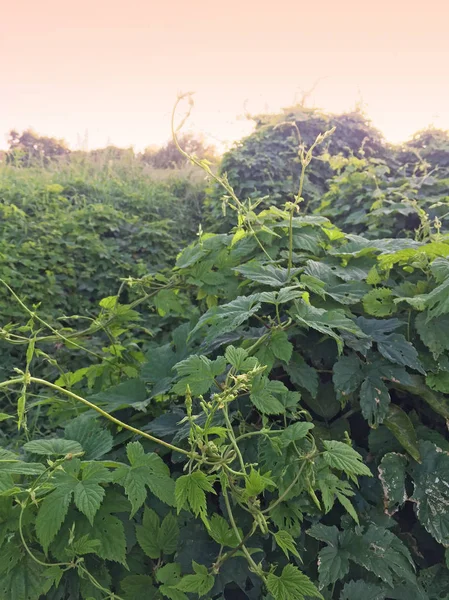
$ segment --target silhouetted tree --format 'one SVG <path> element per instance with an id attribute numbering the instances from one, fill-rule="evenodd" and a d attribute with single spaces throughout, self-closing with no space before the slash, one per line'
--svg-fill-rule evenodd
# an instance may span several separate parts
<path id="1" fill-rule="evenodd" d="M 15 130 L 11 130 L 8 137 L 9 149 L 7 153 L 7 162 L 18 162 L 22 164 L 32 164 L 38 162 L 47 164 L 50 160 L 68 155 L 70 151 L 64 141 L 56 138 L 41 136 L 30 129 L 20 133 Z"/>

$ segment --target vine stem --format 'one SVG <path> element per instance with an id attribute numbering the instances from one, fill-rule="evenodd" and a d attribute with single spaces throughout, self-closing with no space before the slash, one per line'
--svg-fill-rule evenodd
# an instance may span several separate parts
<path id="1" fill-rule="evenodd" d="M 254 431 L 243 434 L 236 438 L 235 439 L 236 443 L 240 441 L 249 437 L 251 437 L 259 435 L 273 435 L 282 434 L 284 430 L 257 430 L 259 431 Z"/>
<path id="2" fill-rule="evenodd" d="M 283 493 L 275 502 L 265 509 L 261 511 L 263 515 L 264 514 L 268 513 L 280 503 L 281 503 L 298 481 L 306 464 L 306 461 L 304 461 L 299 469 L 299 470 L 292 482 Z"/>
<path id="3" fill-rule="evenodd" d="M 227 404 L 223 409 L 223 413 L 228 428 L 228 432 L 231 443 L 235 450 L 239 460 L 243 474 L 246 476 L 246 469 L 243 457 L 236 441 L 231 422 L 229 418 L 228 409 Z"/>
<path id="4" fill-rule="evenodd" d="M 32 552 L 26 542 L 25 538 L 23 534 L 23 514 L 27 504 L 21 504 L 21 509 L 19 517 L 18 528 L 20 537 L 23 545 L 26 551 L 32 559 L 38 564 L 44 567 L 65 567 L 67 568 L 72 567 L 72 563 L 46 563 L 38 559 Z"/>
<path id="5" fill-rule="evenodd" d="M 23 376 L 22 377 L 13 379 L 0 383 L 0 388 L 15 384 L 27 382 L 43 385 L 68 396 L 82 403 L 100 414 L 107 419 L 120 427 L 168 448 L 173 451 L 183 454 L 192 458 L 201 458 L 198 454 L 191 451 L 188 451 L 173 445 L 134 427 L 116 418 L 91 402 L 74 393 L 59 386 L 42 379 L 30 376 L 27 377 Z"/>
<path id="6" fill-rule="evenodd" d="M 223 495 L 226 507 L 231 524 L 243 552 L 248 562 L 253 569 L 255 573 L 259 575 L 266 585 L 267 581 L 266 578 L 260 567 L 254 561 L 244 543 L 237 526 L 233 515 L 226 487 L 223 487 Z"/>

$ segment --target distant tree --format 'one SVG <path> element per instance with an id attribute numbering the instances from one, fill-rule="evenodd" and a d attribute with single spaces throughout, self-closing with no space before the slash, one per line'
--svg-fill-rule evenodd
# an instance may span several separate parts
<path id="1" fill-rule="evenodd" d="M 56 138 L 41 136 L 32 130 L 30 129 L 20 133 L 15 130 L 11 130 L 8 137 L 9 149 L 7 153 L 7 162 L 19 162 L 22 164 L 32 164 L 38 162 L 46 164 L 53 159 L 68 155 L 70 151 L 64 141 Z"/>
<path id="2" fill-rule="evenodd" d="M 170 169 L 182 167 L 187 162 L 181 154 L 172 139 L 165 146 L 158 148 L 154 146 L 148 147 L 140 156 L 141 160 L 152 167 L 162 169 Z M 216 149 L 205 141 L 202 137 L 193 134 L 187 133 L 179 137 L 179 145 L 190 154 L 194 154 L 201 159 L 207 159 L 213 161 L 216 157 Z"/>

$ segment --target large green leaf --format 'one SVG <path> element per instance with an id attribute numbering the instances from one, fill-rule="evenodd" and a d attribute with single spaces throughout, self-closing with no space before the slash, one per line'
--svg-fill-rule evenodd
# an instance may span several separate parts
<path id="1" fill-rule="evenodd" d="M 64 465 L 63 469 L 57 470 L 54 474 L 52 482 L 54 489 L 44 499 L 40 506 L 36 521 L 36 533 L 45 551 L 58 532 L 66 516 L 72 497 L 76 506 L 88 519 L 92 525 L 95 516 L 100 507 L 105 494 L 104 488 L 100 484 L 111 482 L 111 473 L 100 464 L 91 462 L 82 464 L 76 459 Z"/>
<path id="2" fill-rule="evenodd" d="M 172 389 L 175 394 L 181 395 L 185 395 L 188 385 L 193 395 L 201 395 L 206 393 L 214 384 L 216 377 L 225 371 L 226 365 L 226 361 L 224 357 L 220 357 L 213 361 L 204 356 L 192 355 L 190 357 L 176 364 L 175 367 L 180 378 L 178 382 L 174 385 Z"/>
<path id="3" fill-rule="evenodd" d="M 111 433 L 100 424 L 96 418 L 90 415 L 81 415 L 74 419 L 65 427 L 64 436 L 66 440 L 72 440 L 77 442 L 82 446 L 84 453 L 83 459 L 88 460 L 94 460 L 100 458 L 106 454 L 111 450 L 113 439 Z"/>
<path id="4" fill-rule="evenodd" d="M 302 356 L 294 351 L 288 364 L 283 367 L 287 372 L 292 382 L 296 385 L 307 390 L 313 398 L 317 395 L 319 379 L 318 380 L 318 375 L 315 369 L 307 364 Z"/>
<path id="5" fill-rule="evenodd" d="M 57 438 L 36 440 L 25 443 L 23 447 L 26 451 L 34 454 L 45 455 L 52 455 L 57 456 L 82 453 L 83 449 L 79 443 L 74 441 Z"/>
<path id="6" fill-rule="evenodd" d="M 409 367 L 425 374 L 425 372 L 418 358 L 418 354 L 416 350 L 410 342 L 408 342 L 402 334 L 393 333 L 388 335 L 383 336 L 381 341 L 378 341 L 378 350 L 387 360 L 400 365 Z"/>
<path id="7" fill-rule="evenodd" d="M 417 315 L 415 322 L 416 329 L 423 343 L 430 349 L 433 354 L 437 357 L 445 351 L 449 350 L 449 336 L 446 334 L 449 329 L 449 313 L 429 320 L 428 316 L 425 312 Z"/>
<path id="8" fill-rule="evenodd" d="M 346 316 L 343 310 L 327 310 L 314 307 L 304 302 L 295 301 L 295 306 L 291 311 L 291 315 L 296 322 L 302 326 L 314 329 L 332 338 L 336 341 L 339 352 L 341 353 L 343 349 L 343 342 L 340 335 L 336 333 L 342 331 L 351 333 L 359 337 L 364 337 L 365 334 L 361 331 L 357 324 Z"/>
<path id="9" fill-rule="evenodd" d="M 363 381 L 364 379 L 364 375 L 361 362 L 355 354 L 352 354 L 348 356 L 341 356 L 334 365 L 333 370 L 333 381 L 338 398 L 342 401 L 345 401 L 349 395 L 356 391 Z"/>
<path id="10" fill-rule="evenodd" d="M 176 519 L 172 513 L 167 514 L 161 523 L 160 519 L 154 511 L 146 507 L 143 516 L 142 525 L 136 525 L 136 534 L 139 544 L 147 556 L 153 559 L 158 559 L 164 554 L 168 555 L 174 553 L 176 549 L 179 534 L 179 530 Z"/>
<path id="11" fill-rule="evenodd" d="M 146 454 L 142 446 L 139 442 L 132 442 L 127 445 L 127 454 L 130 465 L 129 467 L 124 465 L 118 468 L 114 475 L 114 481 L 123 486 L 132 508 L 131 515 L 132 517 L 144 503 L 147 497 L 147 488 L 158 498 L 163 502 L 171 506 L 175 506 L 175 499 L 174 495 L 175 485 L 174 481 L 170 477 L 170 473 L 169 469 L 162 459 L 155 453 Z"/>
<path id="12" fill-rule="evenodd" d="M 272 381 L 265 377 L 258 377 L 254 381 L 250 395 L 250 400 L 259 411 L 264 414 L 281 414 L 285 412 L 285 408 L 279 398 L 288 391 L 282 383 L 278 381 Z"/>
<path id="13" fill-rule="evenodd" d="M 416 461 L 420 462 L 420 455 L 417 437 L 413 424 L 406 413 L 398 406 L 390 403 L 387 415 L 384 420 L 383 423 L 393 434 L 403 447 Z"/>
<path id="14" fill-rule="evenodd" d="M 324 440 L 323 443 L 325 450 L 323 457 L 325 461 L 330 467 L 343 471 L 349 476 L 362 475 L 371 477 L 372 474 L 369 468 L 363 464 L 361 455 L 357 452 L 349 445 L 335 440 L 328 441 Z"/>
<path id="15" fill-rule="evenodd" d="M 206 595 L 212 588 L 214 584 L 214 579 L 213 575 L 209 574 L 208 570 L 204 565 L 200 565 L 194 561 L 192 563 L 194 574 L 184 576 L 176 585 L 177 589 L 183 592 L 197 593 L 200 598 Z"/>
<path id="16" fill-rule="evenodd" d="M 296 274 L 302 270 L 300 269 L 288 269 L 269 264 L 263 264 L 257 261 L 252 261 L 234 269 L 237 272 L 247 279 L 273 287 L 277 287 L 281 288 L 287 285 Z"/>
<path id="17" fill-rule="evenodd" d="M 283 569 L 280 577 L 271 572 L 267 578 L 267 588 L 275 600 L 305 600 L 307 597 L 324 599 L 310 579 L 295 566 L 291 564 L 287 564 Z"/>
<path id="18" fill-rule="evenodd" d="M 407 494 L 405 485 L 407 460 L 405 456 L 395 453 L 388 453 L 383 458 L 378 468 L 380 481 L 382 485 L 384 497 L 384 509 L 387 514 L 392 515 L 407 501 Z"/>
<path id="19" fill-rule="evenodd" d="M 375 379 L 371 377 L 367 377 L 363 383 L 360 390 L 360 404 L 363 415 L 371 425 L 382 423 L 387 414 L 390 403 L 390 395 L 388 389 L 382 379 Z"/>
<path id="20" fill-rule="evenodd" d="M 425 441 L 420 443 L 421 464 L 415 464 L 411 472 L 414 484 L 414 491 L 411 499 L 414 503 L 415 511 L 419 520 L 430 534 L 441 544 L 449 545 L 449 455 L 430 442 Z"/>
<path id="21" fill-rule="evenodd" d="M 202 316 L 191 333 L 192 336 L 204 327 L 208 327 L 205 337 L 206 342 L 212 341 L 218 336 L 234 330 L 245 322 L 260 309 L 259 295 L 255 294 L 250 296 L 240 296 L 234 300 L 226 304 L 211 309 Z"/>

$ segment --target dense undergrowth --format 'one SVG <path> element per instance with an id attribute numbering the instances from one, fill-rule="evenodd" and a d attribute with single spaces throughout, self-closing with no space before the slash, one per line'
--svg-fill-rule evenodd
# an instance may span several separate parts
<path id="1" fill-rule="evenodd" d="M 318 598 L 345 600 L 434 600 L 448 598 L 449 494 L 449 398 L 449 239 L 439 222 L 420 214 L 418 239 L 365 236 L 343 231 L 322 215 L 302 213 L 305 177 L 283 206 L 247 207 L 224 179 L 228 213 L 238 224 L 222 234 L 202 233 L 180 253 L 172 269 L 128 278 L 118 295 L 108 294 L 85 329 L 73 322 L 46 323 L 44 308 L 35 310 L 12 295 L 11 304 L 25 316 L 21 324 L 3 326 L 2 337 L 26 354 L 24 364 L 9 369 L 3 383 L 0 471 L 0 600 L 124 599 L 296 600 Z M 305 170 L 310 156 L 305 150 L 298 156 Z M 207 163 L 193 159 L 217 182 Z M 315 153 L 331 138 L 318 137 Z"/>

